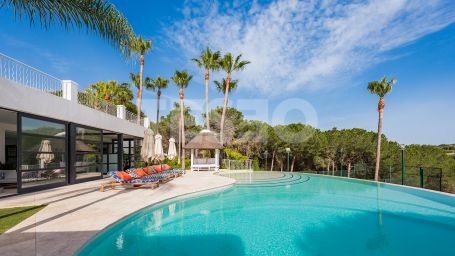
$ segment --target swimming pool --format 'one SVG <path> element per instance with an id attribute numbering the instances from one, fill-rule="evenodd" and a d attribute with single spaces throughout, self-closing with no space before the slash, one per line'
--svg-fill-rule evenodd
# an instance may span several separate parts
<path id="1" fill-rule="evenodd" d="M 454 253 L 455 229 L 455 197 L 410 188 L 349 179 L 297 173 L 263 172 L 255 172 L 251 174 L 232 174 L 237 181 L 232 187 L 202 195 L 181 197 L 163 202 L 144 209 L 120 221 L 103 231 L 80 250 L 77 255 L 431 255 L 448 255 Z"/>

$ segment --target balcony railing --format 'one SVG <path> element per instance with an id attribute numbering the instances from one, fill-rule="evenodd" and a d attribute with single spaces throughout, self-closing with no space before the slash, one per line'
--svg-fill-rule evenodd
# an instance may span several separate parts
<path id="1" fill-rule="evenodd" d="M 78 103 L 85 106 L 95 109 L 113 116 L 117 116 L 117 109 L 116 105 L 110 103 L 104 100 L 98 98 L 94 95 L 86 92 L 82 91 L 78 92 Z"/>
<path id="2" fill-rule="evenodd" d="M 62 97 L 62 85 L 60 80 L 52 76 L 16 60 L 5 55 L 0 53 L 0 77 L 26 86 L 30 88 L 46 92 L 59 97 Z"/>
<path id="3" fill-rule="evenodd" d="M 132 123 L 137 124 L 137 114 L 126 110 L 125 115 L 120 114 L 117 106 L 103 99 L 101 99 L 92 94 L 85 91 L 78 91 L 78 85 L 71 81 L 64 81 L 61 80 L 32 67 L 19 61 L 0 53 L 0 78 L 12 81 L 30 88 L 48 93 L 72 101 L 76 98 L 76 91 L 77 93 L 77 103 L 105 113 L 117 117 L 121 119 L 125 119 Z M 140 125 L 144 126 L 144 119 L 142 116 L 140 120 Z M 69 87 L 65 86 L 64 82 L 70 82 Z M 63 91 L 65 87 L 65 96 Z"/>
<path id="4" fill-rule="evenodd" d="M 126 110 L 125 115 L 126 115 L 125 119 L 133 123 L 137 123 L 137 114 L 134 113 L 130 111 Z M 141 116 L 140 125 L 144 125 L 144 118 L 142 117 Z"/>

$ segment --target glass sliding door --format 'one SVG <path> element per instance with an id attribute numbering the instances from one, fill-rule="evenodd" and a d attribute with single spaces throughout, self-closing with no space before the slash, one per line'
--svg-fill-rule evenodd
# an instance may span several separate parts
<path id="1" fill-rule="evenodd" d="M 103 150 L 102 131 L 98 129 L 85 127 L 81 126 L 75 125 L 75 134 L 74 139 L 75 137 L 73 148 L 74 146 L 74 153 L 73 158 L 75 177 L 76 182 L 81 180 L 98 178 L 102 177 L 102 166 Z"/>
<path id="2" fill-rule="evenodd" d="M 108 175 L 106 174 L 110 171 L 115 171 L 119 170 L 119 154 L 117 145 L 118 143 L 118 134 L 103 134 L 103 175 Z"/>
<path id="3" fill-rule="evenodd" d="M 63 122 L 21 114 L 19 120 L 18 130 L 19 132 L 18 162 L 20 187 L 21 191 L 63 185 L 67 183 L 67 168 L 66 164 L 67 148 L 67 125 Z"/>

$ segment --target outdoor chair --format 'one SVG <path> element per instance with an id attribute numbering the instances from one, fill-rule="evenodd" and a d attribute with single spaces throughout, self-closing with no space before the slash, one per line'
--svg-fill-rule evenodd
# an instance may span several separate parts
<path id="1" fill-rule="evenodd" d="M 160 180 L 159 178 L 155 177 L 147 177 L 147 176 L 140 178 L 135 178 L 127 179 L 124 177 L 119 177 L 121 176 L 125 176 L 128 174 L 125 172 L 121 172 L 111 171 L 107 174 L 115 180 L 100 185 L 100 191 L 104 193 L 105 187 L 109 187 L 113 189 L 117 186 L 122 186 L 128 188 L 135 188 L 142 187 L 146 185 L 150 186 L 153 189 L 159 186 Z"/>

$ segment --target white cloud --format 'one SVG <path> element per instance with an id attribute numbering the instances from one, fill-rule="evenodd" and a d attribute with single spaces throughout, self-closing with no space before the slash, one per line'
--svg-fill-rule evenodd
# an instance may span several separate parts
<path id="1" fill-rule="evenodd" d="M 167 35 L 183 53 L 182 58 L 189 59 L 196 56 L 205 46 L 236 54 L 242 53 L 244 58 L 253 62 L 245 70 L 234 75 L 241 80 L 241 87 L 268 93 L 278 93 L 284 91 L 294 91 L 303 88 L 315 89 L 336 86 L 332 81 L 351 76 L 368 67 L 386 59 L 384 54 L 393 49 L 410 43 L 428 34 L 439 30 L 455 21 L 455 0 L 386 0 L 354 1 L 350 2 L 331 0 L 314 1 L 280 0 L 265 4 L 241 0 L 237 0 L 232 3 L 221 1 L 186 1 L 182 10 L 183 18 L 166 29 Z"/>

